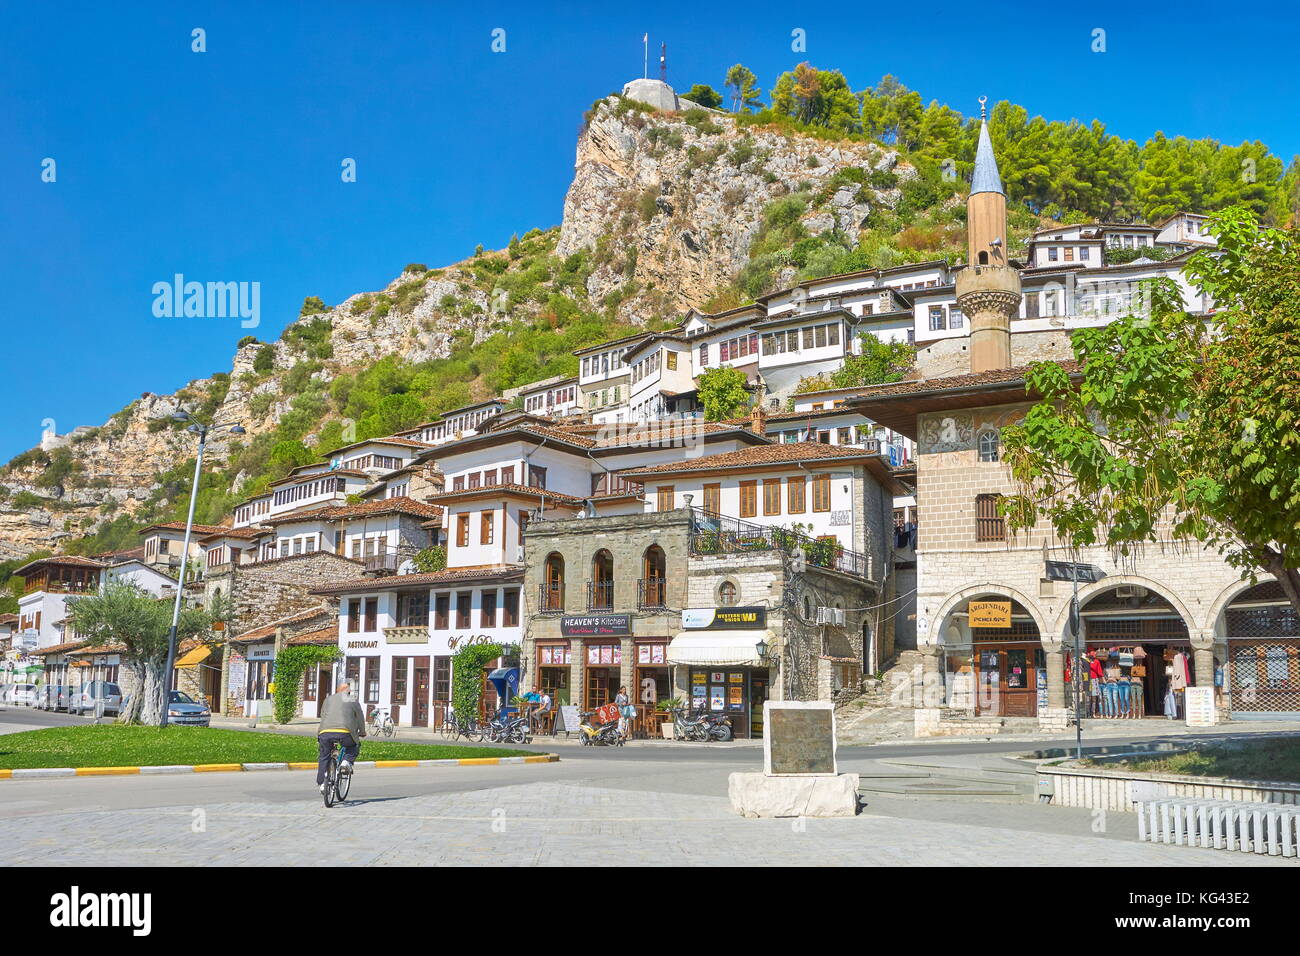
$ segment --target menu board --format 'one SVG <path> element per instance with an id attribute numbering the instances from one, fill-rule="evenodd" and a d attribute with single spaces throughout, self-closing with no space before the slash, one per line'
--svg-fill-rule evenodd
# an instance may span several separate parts
<path id="1" fill-rule="evenodd" d="M 1216 722 L 1216 717 L 1213 687 L 1187 687 L 1185 691 L 1186 722 L 1187 726 L 1213 726 Z"/>

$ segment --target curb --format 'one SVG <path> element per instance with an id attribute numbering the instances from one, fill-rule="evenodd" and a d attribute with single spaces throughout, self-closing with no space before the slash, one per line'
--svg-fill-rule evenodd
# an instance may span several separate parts
<path id="1" fill-rule="evenodd" d="M 243 772 L 297 770 L 316 770 L 316 762 L 287 762 L 283 763 L 241 763 L 190 765 L 137 766 L 62 768 L 0 769 L 0 779 L 21 779 L 84 776 L 106 776 L 224 772 Z M 479 766 L 559 762 L 559 754 L 546 753 L 527 756 L 472 758 L 452 758 L 417 760 L 388 760 L 356 761 L 355 768 L 381 769 L 460 766 Z"/>

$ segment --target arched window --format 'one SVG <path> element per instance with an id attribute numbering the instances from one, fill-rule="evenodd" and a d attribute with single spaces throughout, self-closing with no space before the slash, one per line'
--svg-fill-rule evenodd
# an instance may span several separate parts
<path id="1" fill-rule="evenodd" d="M 978 260 L 980 265 L 987 265 L 989 261 L 989 257 L 987 251 L 981 251 L 978 255 Z"/>
<path id="2" fill-rule="evenodd" d="M 999 432 L 995 429 L 987 429 L 980 432 L 978 439 L 978 457 L 980 462 L 997 462 L 999 458 Z"/>
<path id="3" fill-rule="evenodd" d="M 551 553 L 546 559 L 544 566 L 544 576 L 541 588 L 540 608 L 545 611 L 553 611 L 564 610 L 564 559 L 559 553 Z"/>
<path id="4" fill-rule="evenodd" d="M 651 545 L 643 554 L 643 574 L 639 586 L 639 608 L 656 608 L 665 606 L 666 560 L 663 550 L 657 545 Z"/>
<path id="5" fill-rule="evenodd" d="M 595 554 L 592 561 L 592 575 L 588 598 L 588 610 L 604 610 L 613 608 L 614 568 L 613 555 L 607 550 L 602 549 Z"/>
<path id="6" fill-rule="evenodd" d="M 725 606 L 735 606 L 737 598 L 737 592 L 736 585 L 730 581 L 724 581 L 719 588 L 718 600 L 720 605 Z"/>

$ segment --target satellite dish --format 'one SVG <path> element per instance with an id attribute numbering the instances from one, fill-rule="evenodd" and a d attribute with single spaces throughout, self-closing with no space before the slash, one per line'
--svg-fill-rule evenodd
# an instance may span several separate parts
<path id="1" fill-rule="evenodd" d="M 414 573 L 418 570 L 413 560 L 407 559 L 400 564 L 397 570 L 397 574 L 402 575 L 406 575 Z"/>

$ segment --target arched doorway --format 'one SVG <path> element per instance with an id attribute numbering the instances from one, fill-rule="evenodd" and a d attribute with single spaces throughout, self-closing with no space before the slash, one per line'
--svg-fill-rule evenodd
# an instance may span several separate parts
<path id="1" fill-rule="evenodd" d="M 1136 584 L 1121 584 L 1105 589 L 1086 600 L 1081 608 L 1086 646 L 1093 656 L 1088 665 L 1086 716 L 1103 719 L 1184 716 L 1183 690 L 1195 684 L 1193 652 L 1186 622 L 1169 600 L 1148 587 Z"/>
<path id="2" fill-rule="evenodd" d="M 1225 683 L 1229 689 L 1229 702 L 1233 716 L 1291 714 L 1300 711 L 1300 620 L 1276 581 L 1266 581 L 1247 589 L 1233 599 L 1223 613 L 1223 632 L 1227 642 L 1228 665 Z"/>
<path id="3" fill-rule="evenodd" d="M 972 596 L 953 607 L 940 631 L 947 705 L 952 708 L 971 711 L 980 716 L 1017 717 L 1035 717 L 1041 706 L 1046 706 L 1047 690 L 1046 656 L 1042 646 L 1040 629 L 1034 615 L 1020 602 L 1001 594 L 992 593 Z M 972 624 L 971 603 L 994 602 L 999 605 L 1009 605 L 1010 617 L 994 626 L 987 626 L 988 618 L 977 615 Z"/>

